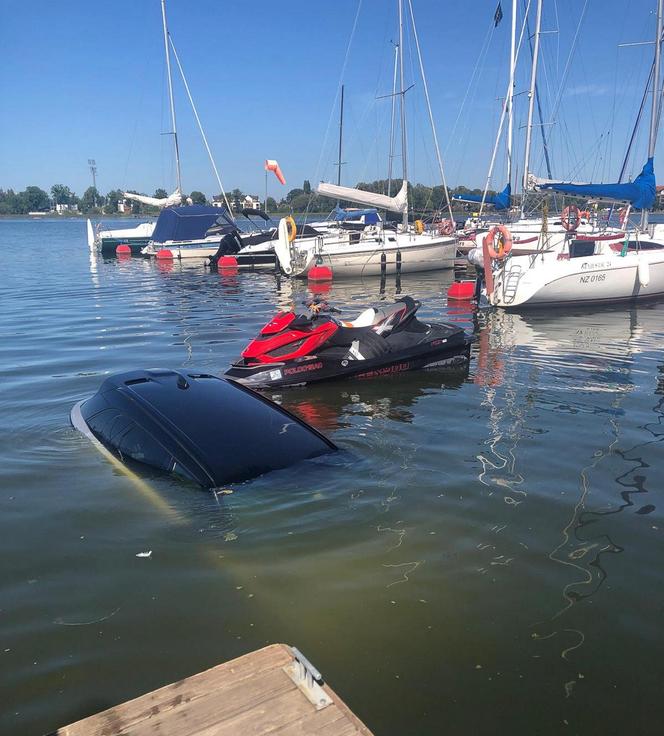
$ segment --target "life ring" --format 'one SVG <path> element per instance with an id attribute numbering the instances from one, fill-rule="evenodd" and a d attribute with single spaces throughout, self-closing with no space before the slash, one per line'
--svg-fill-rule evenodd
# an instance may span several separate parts
<path id="1" fill-rule="evenodd" d="M 291 215 L 286 218 L 286 224 L 288 232 L 288 241 L 292 243 L 295 239 L 297 232 L 297 227 L 295 221 Z"/>
<path id="2" fill-rule="evenodd" d="M 456 226 L 454 221 L 450 219 L 446 219 L 438 222 L 438 230 L 439 234 L 443 235 L 448 236 L 452 235 L 456 230 Z"/>
<path id="3" fill-rule="evenodd" d="M 579 225 L 580 219 L 580 213 L 579 208 L 575 205 L 569 205 L 563 209 L 561 217 L 561 224 L 566 231 L 576 231 Z"/>
<path id="4" fill-rule="evenodd" d="M 484 244 L 487 248 L 488 255 L 493 259 L 500 260 L 505 259 L 512 249 L 512 236 L 509 230 L 506 226 L 502 225 L 496 225 L 489 230 L 484 239 Z M 498 236 L 497 243 L 496 249 L 496 236 Z"/>
<path id="5" fill-rule="evenodd" d="M 418 219 L 414 221 L 414 227 L 415 231 L 418 235 L 423 233 L 425 228 L 423 221 L 419 219 Z"/>

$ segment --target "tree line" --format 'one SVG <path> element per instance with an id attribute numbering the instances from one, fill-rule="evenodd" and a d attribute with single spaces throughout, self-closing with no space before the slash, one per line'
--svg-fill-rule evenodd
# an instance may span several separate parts
<path id="1" fill-rule="evenodd" d="M 56 210 L 58 205 L 85 214 L 104 214 L 113 215 L 119 213 L 119 203 L 125 200 L 123 191 L 115 188 L 103 196 L 95 187 L 88 187 L 80 198 L 68 186 L 57 184 L 50 187 L 50 194 L 37 186 L 28 186 L 24 191 L 16 192 L 12 189 L 0 190 L 0 215 L 22 215 L 32 212 L 47 212 Z M 280 201 L 270 196 L 262 207 L 269 212 L 328 213 L 337 205 L 336 201 L 313 192 L 309 181 L 305 180 L 301 188 L 291 189 Z M 445 204 L 444 187 L 409 183 L 409 204 L 416 215 L 425 215 L 441 209 Z M 402 180 L 396 179 L 390 182 L 383 180 L 357 183 L 357 188 L 376 193 L 395 195 L 402 187 Z M 157 215 L 160 209 L 138 202 L 126 200 L 132 215 Z M 225 194 L 233 210 L 241 209 L 246 195 L 238 187 Z M 203 192 L 196 190 L 184 198 L 194 204 L 211 204 Z M 468 189 L 462 185 L 450 190 L 450 196 L 457 194 L 482 194 L 482 189 Z M 169 194 L 160 187 L 152 196 L 165 199 Z M 356 206 L 341 201 L 341 205 Z M 221 199 L 218 194 L 214 199 Z"/>

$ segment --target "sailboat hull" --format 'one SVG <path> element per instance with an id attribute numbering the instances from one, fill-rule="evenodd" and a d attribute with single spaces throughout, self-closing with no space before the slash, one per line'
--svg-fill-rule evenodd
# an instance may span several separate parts
<path id="1" fill-rule="evenodd" d="M 329 267 L 335 277 L 383 276 L 454 268 L 456 253 L 456 240 L 450 238 L 434 239 L 427 235 L 399 236 L 393 240 L 379 241 L 375 240 L 352 244 L 343 244 L 325 243 L 323 247 L 318 249 L 314 246 L 301 247 L 293 260 L 294 275 L 305 278 L 312 267 L 322 264 Z"/>
<path id="2" fill-rule="evenodd" d="M 510 259 L 495 275 L 494 291 L 489 297 L 490 304 L 508 309 L 557 305 L 570 305 L 639 300 L 664 296 L 664 248 L 653 250 L 631 251 L 624 256 L 608 252 L 583 258 L 559 259 L 556 253 L 549 253 L 533 256 L 517 256 Z"/>

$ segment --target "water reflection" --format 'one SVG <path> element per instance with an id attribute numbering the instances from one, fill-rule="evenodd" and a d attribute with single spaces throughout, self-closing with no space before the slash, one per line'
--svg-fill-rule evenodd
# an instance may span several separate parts
<path id="1" fill-rule="evenodd" d="M 560 593 L 563 604 L 552 607 L 548 616 L 532 624 L 533 657 L 557 657 L 570 665 L 570 671 L 561 673 L 563 697 L 570 698 L 584 675 L 578 671 L 582 660 L 579 650 L 593 631 L 584 606 L 591 604 L 610 578 L 613 558 L 630 550 L 631 527 L 609 521 L 632 507 L 638 517 L 654 513 L 656 506 L 634 498 L 649 493 L 647 479 L 653 460 L 645 455 L 661 438 L 663 398 L 655 405 L 656 423 L 644 423 L 639 427 L 653 436 L 624 450 L 627 402 L 640 385 L 639 377 L 651 370 L 662 336 L 660 309 L 646 307 L 525 315 L 493 311 L 480 317 L 476 364 L 473 368 L 473 380 L 481 388 L 487 413 L 487 452 L 478 453 L 480 483 L 503 493 L 505 502 L 516 508 L 525 501 L 548 508 L 553 520 L 559 513 L 551 503 L 550 491 L 558 485 L 561 496 L 577 494 L 569 514 L 560 527 L 559 538 L 546 556 L 563 571 Z M 519 442 L 531 440 L 541 411 L 574 417 L 567 442 L 543 435 L 537 440 L 546 451 L 535 453 L 552 464 L 552 477 L 544 497 L 536 498 L 527 490 L 539 470 L 520 461 Z M 572 451 L 571 442 L 575 453 L 582 446 L 588 459 L 576 474 L 567 465 L 565 453 Z M 662 392 L 661 375 L 654 394 Z M 492 554 L 498 548 L 487 543 Z"/>
<path id="2" fill-rule="evenodd" d="M 269 393 L 270 397 L 298 415 L 321 431 L 333 431 L 350 425 L 354 417 L 365 417 L 399 422 L 412 423 L 416 417 L 415 406 L 420 398 L 444 390 L 458 389 L 468 377 L 468 365 L 453 369 L 431 368 L 390 377 L 362 380 L 350 379 L 310 385 L 305 388 Z"/>

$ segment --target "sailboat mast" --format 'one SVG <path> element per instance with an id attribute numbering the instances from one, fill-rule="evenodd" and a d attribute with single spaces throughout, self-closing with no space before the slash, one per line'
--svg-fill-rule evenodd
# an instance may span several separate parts
<path id="1" fill-rule="evenodd" d="M 399 44 L 394 44 L 394 54 L 393 81 L 391 101 L 391 114 L 390 137 L 390 142 L 388 164 L 388 183 L 387 196 L 391 196 L 391 192 L 394 152 L 394 135 L 396 100 L 396 91 L 398 64 Z"/>
<path id="2" fill-rule="evenodd" d="M 176 123 L 176 119 L 173 94 L 169 42 L 165 5 L 165 0 L 161 0 L 164 41 L 168 83 L 171 118 L 172 129 L 171 134 L 173 135 L 175 151 L 177 186 L 178 191 L 182 192 L 181 175 L 179 151 Z"/>
<path id="3" fill-rule="evenodd" d="M 526 135 L 526 143 L 524 161 L 524 166 L 521 201 L 521 216 L 524 217 L 525 194 L 527 190 L 529 173 L 532 131 L 532 126 L 535 97 L 535 90 L 537 74 L 537 68 L 539 53 L 539 46 L 541 27 L 542 5 L 542 0 L 538 0 L 537 7 L 535 30 L 534 36 L 535 40 L 534 45 L 529 94 L 529 104 Z"/>
<path id="4" fill-rule="evenodd" d="M 343 123 L 344 103 L 344 85 L 341 86 L 340 107 L 339 132 L 338 155 L 338 162 L 337 164 L 338 168 L 337 185 L 341 185 L 342 150 Z"/>
<path id="5" fill-rule="evenodd" d="M 398 0 L 399 18 L 399 56 L 401 96 L 400 114 L 401 122 L 401 137 L 402 159 L 402 177 L 405 182 L 408 177 L 407 170 L 407 152 L 406 129 L 405 95 L 404 78 L 403 49 L 403 4 L 402 0 Z M 406 208 L 402 218 L 402 224 L 405 229 L 408 224 L 408 212 Z"/>
<path id="6" fill-rule="evenodd" d="M 657 11 L 657 27 L 655 45 L 652 98 L 652 103 L 648 149 L 648 159 L 654 158 L 656 142 L 659 113 L 659 97 L 660 75 L 661 46 L 663 27 L 663 14 L 664 0 L 658 0 Z M 645 208 L 642 212 L 642 219 L 641 224 L 643 231 L 648 227 L 648 212 Z"/>
<path id="7" fill-rule="evenodd" d="M 512 0 L 512 13 L 511 36 L 510 59 L 510 75 L 508 95 L 507 99 L 508 121 L 507 152 L 507 183 L 511 185 L 512 169 L 513 126 L 513 97 L 515 78 L 515 58 L 516 30 L 517 0 Z"/>

